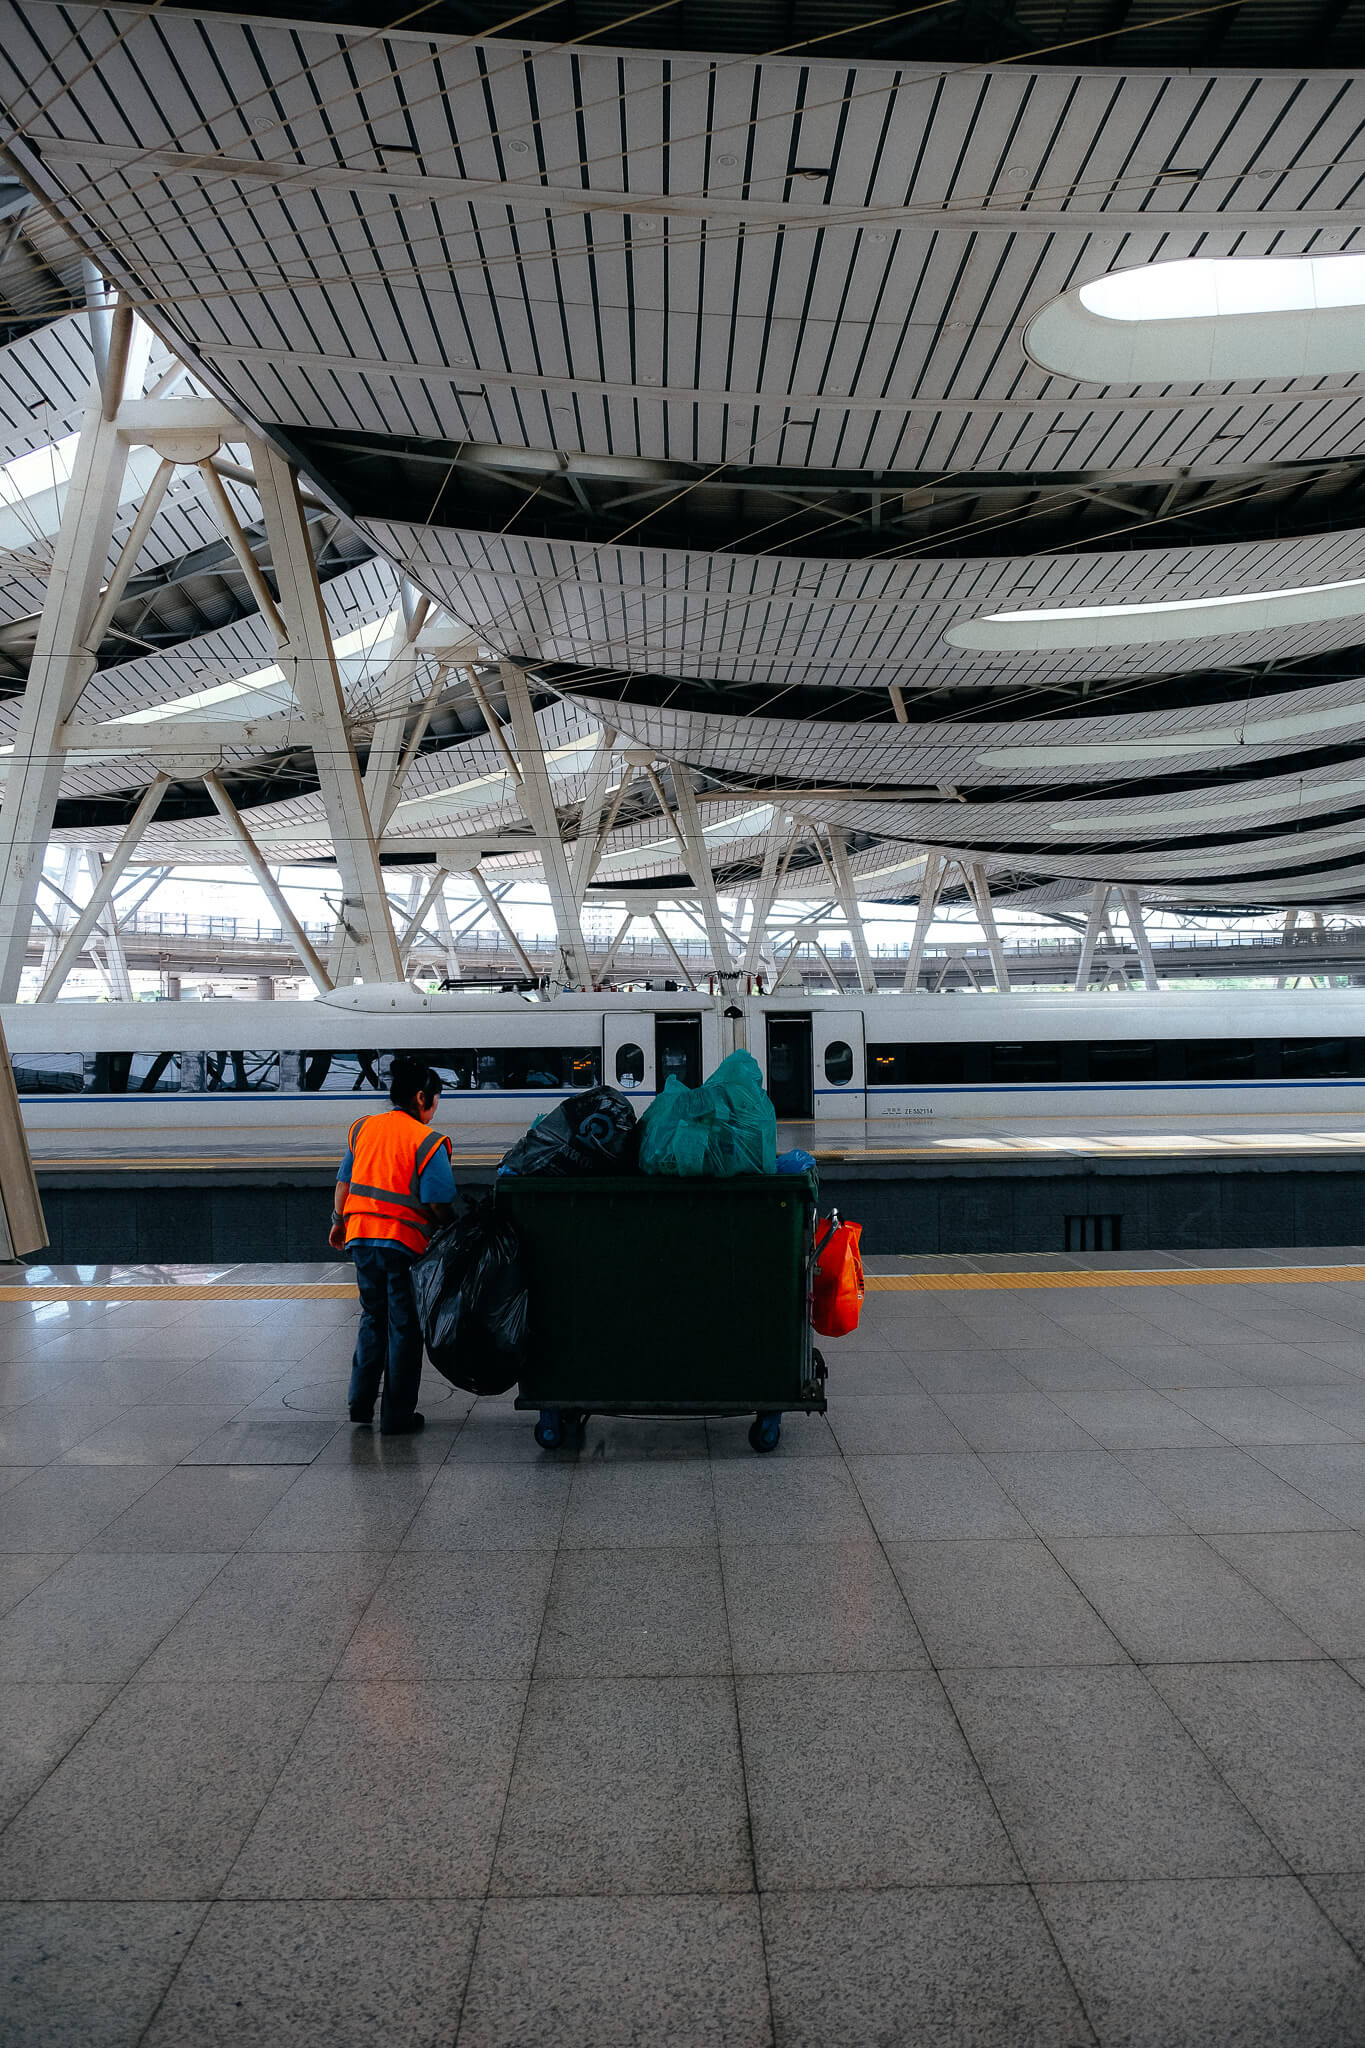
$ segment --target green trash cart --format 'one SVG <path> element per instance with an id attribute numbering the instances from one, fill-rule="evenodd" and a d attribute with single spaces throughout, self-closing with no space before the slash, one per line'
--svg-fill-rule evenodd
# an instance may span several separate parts
<path id="1" fill-rule="evenodd" d="M 597 1413 L 641 1417 L 753 1414 L 749 1438 L 756 1452 L 777 1448 L 784 1412 L 825 1412 L 824 1361 L 813 1346 L 809 1311 L 816 1203 L 813 1175 L 749 1175 L 729 1178 L 511 1176 L 496 1183 L 496 1208 L 514 1222 L 521 1239 L 529 1293 L 529 1361 L 520 1380 L 516 1408 L 539 1411 L 534 1436 L 543 1449 L 557 1448 Z"/>

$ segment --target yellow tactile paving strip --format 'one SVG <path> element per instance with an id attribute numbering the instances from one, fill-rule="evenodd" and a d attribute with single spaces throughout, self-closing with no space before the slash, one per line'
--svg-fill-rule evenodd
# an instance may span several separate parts
<path id="1" fill-rule="evenodd" d="M 1306 1266 L 1050 1271 L 1007 1271 L 984 1273 L 927 1273 L 867 1276 L 867 1292 L 914 1292 L 1226 1285 L 1365 1282 L 1365 1264 L 1322 1267 Z M 0 1285 L 0 1301 L 166 1301 L 351 1299 L 356 1291 L 350 1282 L 260 1282 L 182 1281 L 162 1283 L 61 1283 L 36 1281 L 26 1285 Z"/>

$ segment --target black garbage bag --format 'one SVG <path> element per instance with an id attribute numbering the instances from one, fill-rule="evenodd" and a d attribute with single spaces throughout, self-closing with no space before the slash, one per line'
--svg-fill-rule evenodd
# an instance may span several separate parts
<path id="1" fill-rule="evenodd" d="M 518 1380 L 525 1356 L 528 1313 L 527 1288 L 517 1231 L 509 1220 L 496 1214 L 492 1198 L 484 1198 L 461 1219 L 437 1233 L 411 1270 L 424 1344 L 434 1367 L 454 1385 L 479 1396 L 503 1393 Z"/>
<path id="2" fill-rule="evenodd" d="M 583 1090 L 538 1120 L 520 1141 L 505 1154 L 499 1170 L 520 1176 L 537 1175 L 565 1176 L 633 1172 L 637 1137 L 635 1110 L 629 1099 L 620 1090 L 604 1085 Z"/>

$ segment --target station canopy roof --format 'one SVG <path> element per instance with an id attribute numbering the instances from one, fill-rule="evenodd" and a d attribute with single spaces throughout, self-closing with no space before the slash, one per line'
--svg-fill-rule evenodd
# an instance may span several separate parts
<path id="1" fill-rule="evenodd" d="M 557 810 L 572 837 L 602 726 L 695 781 L 714 873 L 723 889 L 753 882 L 770 835 L 793 837 L 792 892 L 829 894 L 818 828 L 843 828 L 860 896 L 913 900 L 929 847 L 979 856 L 1003 900 L 1065 905 L 1103 879 L 1169 903 L 1355 905 L 1365 898 L 1365 155 L 1365 0 L 1155 8 L 953 1 L 895 11 L 880 0 L 537 6 L 506 15 L 479 0 L 425 6 L 107 7 L 0 0 L 0 85 L 13 183 L 0 186 L 0 748 L 10 745 L 92 362 L 81 258 L 130 296 L 156 334 L 152 375 L 181 359 L 191 380 L 296 461 L 353 728 L 363 752 L 406 582 L 432 599 L 411 694 L 435 705 L 385 840 L 399 866 L 486 833 L 489 872 L 538 873 L 508 770 L 449 647 L 462 643 L 495 700 L 500 656 L 528 667 Z M 138 725 L 251 717 L 250 740 L 223 743 L 224 776 L 272 859 L 327 859 L 324 807 L 269 634 L 196 470 L 177 471 L 104 644 L 81 717 L 102 722 L 109 744 L 68 758 L 56 835 L 91 845 L 116 836 L 153 771 Z M 688 883 L 681 847 L 641 777 L 620 807 L 595 886 L 609 895 Z M 202 787 L 189 778 L 165 800 L 138 856 L 165 862 L 236 857 Z M 226 448 L 226 491 L 250 540 L 265 545 L 243 451 Z M 114 545 L 133 523 L 144 478 L 134 461 Z"/>

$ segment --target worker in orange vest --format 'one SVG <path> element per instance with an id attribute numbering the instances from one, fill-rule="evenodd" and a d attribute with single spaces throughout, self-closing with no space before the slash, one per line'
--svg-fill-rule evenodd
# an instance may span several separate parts
<path id="1" fill-rule="evenodd" d="M 441 1077 L 420 1058 L 396 1054 L 391 1064 L 390 1111 L 359 1119 L 349 1131 L 348 1148 L 337 1177 L 329 1245 L 349 1251 L 355 1267 L 362 1310 L 349 1390 L 349 1417 L 357 1426 L 370 1427 L 381 1388 L 380 1429 L 384 1435 L 407 1434 L 424 1428 L 424 1417 L 416 1410 L 423 1360 L 423 1346 L 411 1276 L 412 1263 L 424 1250 L 437 1224 L 452 1221 L 455 1186 L 449 1137 L 428 1131 L 443 1091 Z"/>

